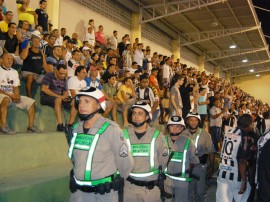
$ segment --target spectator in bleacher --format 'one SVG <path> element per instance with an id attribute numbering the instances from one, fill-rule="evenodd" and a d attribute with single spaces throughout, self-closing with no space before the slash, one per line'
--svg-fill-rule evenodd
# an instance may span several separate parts
<path id="1" fill-rule="evenodd" d="M 4 20 L 3 19 L 3 14 L 4 16 L 7 11 L 6 7 L 3 5 L 4 1 L 5 0 L 0 0 L 0 12 L 1 10 L 0 15 L 0 21 Z"/>
<path id="2" fill-rule="evenodd" d="M 104 29 L 102 25 L 99 25 L 98 30 L 95 34 L 95 37 L 96 41 L 100 47 L 101 47 L 102 51 L 106 51 L 106 39 L 103 31 Z"/>
<path id="3" fill-rule="evenodd" d="M 60 46 L 54 46 L 53 48 L 53 52 L 52 56 L 47 57 L 46 59 L 48 72 L 50 72 L 54 71 L 57 67 L 59 65 L 65 65 L 65 61 L 61 58 L 62 54 L 62 50 Z"/>
<path id="4" fill-rule="evenodd" d="M 4 13 L 5 16 L 4 21 L 3 19 L 0 23 L 0 28 L 1 32 L 8 32 L 8 24 L 12 22 L 13 20 L 13 12 L 11 11 L 7 11 L 5 15 Z"/>
<path id="5" fill-rule="evenodd" d="M 78 37 L 78 33 L 74 32 L 72 35 L 72 40 L 73 40 L 76 47 L 77 48 L 81 48 L 83 45 L 79 38 Z"/>
<path id="6" fill-rule="evenodd" d="M 184 77 L 180 75 L 176 74 L 173 78 L 171 83 L 172 87 L 170 91 L 170 107 L 171 115 L 174 116 L 178 116 L 182 117 L 182 112 L 183 104 L 182 99 L 183 99 L 180 93 L 180 90 L 179 90 L 181 86 L 184 82 Z"/>
<path id="7" fill-rule="evenodd" d="M 20 85 L 20 81 L 19 76 L 17 71 L 12 68 L 11 67 L 13 63 L 13 59 L 12 55 L 8 53 L 4 53 L 1 57 L 2 61 L 2 64 L 0 68 L 0 79 L 1 81 L 0 94 L 1 122 L 1 132 L 9 134 L 14 134 L 15 132 L 14 130 L 10 129 L 6 122 L 8 110 L 8 106 L 12 103 L 17 107 L 21 109 L 26 109 L 28 114 L 28 125 L 27 132 L 39 132 L 41 131 L 34 126 L 35 112 L 35 100 L 25 96 L 21 96 L 20 93 L 19 87 Z"/>
<path id="8" fill-rule="evenodd" d="M 55 38 L 55 42 L 54 46 L 62 46 L 63 42 L 63 38 L 60 34 L 58 29 L 54 29 L 52 32 L 52 34 Z"/>
<path id="9" fill-rule="evenodd" d="M 200 115 L 201 119 L 200 124 L 200 128 L 203 128 L 204 122 L 207 115 L 207 105 L 208 105 L 210 101 L 207 99 L 206 98 L 206 93 L 207 93 L 205 88 L 200 88 L 199 91 L 198 104 L 197 110 L 199 115 Z"/>
<path id="10" fill-rule="evenodd" d="M 31 35 L 31 32 L 29 30 L 29 25 L 28 21 L 22 21 L 22 27 L 17 29 L 16 36 L 20 44 L 21 43 L 25 40 L 28 39 L 30 39 Z"/>
<path id="11" fill-rule="evenodd" d="M 101 80 L 97 79 L 99 72 L 99 70 L 97 66 L 91 66 L 90 68 L 89 77 L 86 77 L 85 79 L 87 86 L 98 88 L 100 90 L 102 90 L 102 86 L 100 81 Z"/>
<path id="12" fill-rule="evenodd" d="M 165 63 L 162 68 L 162 84 L 164 88 L 168 88 L 170 85 L 170 79 L 171 81 L 170 72 L 170 64 L 171 66 L 170 59 L 168 58 L 166 59 L 165 59 L 164 63 L 165 61 Z"/>
<path id="13" fill-rule="evenodd" d="M 134 75 L 136 70 L 138 70 L 138 67 L 137 62 L 132 62 L 132 63 L 131 67 L 127 67 L 125 70 L 129 72 L 130 72 L 131 75 Z"/>
<path id="14" fill-rule="evenodd" d="M 114 64 L 109 64 L 111 65 L 108 65 L 106 70 L 103 75 L 102 74 L 101 81 L 102 83 L 106 83 L 108 82 L 108 78 L 112 75 L 115 74 L 115 70 L 116 68 Z"/>
<path id="15" fill-rule="evenodd" d="M 88 66 L 91 62 L 92 61 L 90 53 L 91 49 L 88 47 L 86 46 L 82 48 L 82 56 L 81 58 L 84 62 L 84 66 L 87 67 L 88 67 Z"/>
<path id="16" fill-rule="evenodd" d="M 66 28 L 61 28 L 60 33 L 60 35 L 63 39 L 66 35 Z"/>
<path id="17" fill-rule="evenodd" d="M 67 65 L 68 77 L 74 76 L 75 75 L 75 71 L 78 66 L 83 65 L 83 61 L 81 59 L 81 52 L 78 50 L 76 49 L 72 51 L 72 58 L 68 61 Z"/>
<path id="18" fill-rule="evenodd" d="M 123 82 L 119 89 L 117 94 L 117 98 L 121 101 L 121 104 L 120 105 L 116 105 L 114 106 L 118 109 L 117 110 L 123 113 L 124 127 L 126 127 L 129 125 L 128 118 L 128 111 L 130 107 L 134 104 L 135 104 L 136 98 L 136 97 L 132 81 L 131 79 L 126 77 L 127 78 L 124 78 Z M 114 121 L 116 121 L 115 119 Z"/>
<path id="19" fill-rule="evenodd" d="M 72 53 L 74 44 L 73 40 L 70 39 L 70 37 L 66 36 L 65 35 L 63 44 L 65 44 L 65 47 L 62 48 L 62 58 L 64 58 L 66 63 L 72 58 Z"/>
<path id="20" fill-rule="evenodd" d="M 142 51 L 142 44 L 140 43 L 138 43 L 136 48 L 134 52 L 133 59 L 134 62 L 137 62 L 138 68 L 140 70 L 142 70 L 144 55 Z"/>
<path id="21" fill-rule="evenodd" d="M 114 50 L 114 53 L 117 49 L 118 41 L 118 36 L 117 38 L 118 33 L 115 29 L 113 32 L 113 35 L 108 38 L 108 48 L 112 48 L 110 49 Z"/>
<path id="22" fill-rule="evenodd" d="M 46 57 L 52 56 L 53 54 L 53 49 L 56 39 L 51 33 L 48 37 L 48 43 L 46 43 L 43 47 L 43 53 L 44 53 Z"/>
<path id="23" fill-rule="evenodd" d="M 63 108 L 71 110 L 70 111 L 70 116 L 69 120 L 68 125 L 69 126 L 73 125 L 77 114 L 77 110 L 75 109 L 74 104 L 71 97 L 69 97 L 68 87 L 67 82 L 67 70 L 65 65 L 64 64 L 60 64 L 56 67 L 56 71 L 46 73 L 45 77 L 42 81 L 41 94 L 40 102 L 42 105 L 46 105 L 51 107 L 54 108 L 55 113 L 57 122 L 58 123 L 57 127 L 57 131 L 65 131 L 65 127 L 62 120 L 62 110 Z"/>
<path id="24" fill-rule="evenodd" d="M 139 38 L 135 38 L 135 41 L 132 46 L 133 50 L 135 50 L 137 46 L 137 45 L 139 42 Z"/>
<path id="25" fill-rule="evenodd" d="M 131 46 L 132 48 L 131 44 L 127 44 L 126 47 L 127 48 L 123 51 L 122 55 L 123 67 L 124 69 L 129 68 L 131 67 L 132 63 L 132 53 Z"/>
<path id="26" fill-rule="evenodd" d="M 26 79 L 26 88 L 27 96 L 32 98 L 32 84 L 34 80 L 35 80 L 37 84 L 41 84 L 42 80 L 44 76 L 41 72 L 48 72 L 46 60 L 44 55 L 39 49 L 40 40 L 41 40 L 38 36 L 34 35 L 33 35 L 31 39 L 28 43 L 26 48 L 24 49 L 20 55 L 20 56 L 23 61 L 23 65 L 21 70 L 22 72 L 22 77 Z"/>
<path id="27" fill-rule="evenodd" d="M 19 26 L 17 27 L 21 27 L 23 21 L 28 21 L 30 28 L 31 31 L 34 26 L 34 24 L 38 24 L 37 20 L 37 16 L 35 12 L 32 8 L 29 7 L 30 1 L 31 0 L 23 0 L 22 4 L 17 4 L 18 14 L 19 22 Z"/>
<path id="28" fill-rule="evenodd" d="M 96 42 L 95 38 L 95 34 L 93 30 L 93 28 L 91 25 L 88 29 L 88 31 L 85 35 L 83 39 L 84 41 L 88 41 L 90 46 L 93 47 L 94 47 Z"/>
<path id="29" fill-rule="evenodd" d="M 111 64 L 110 63 L 110 61 L 114 56 L 114 50 L 110 48 L 107 49 L 107 54 L 105 56 L 105 60 L 107 65 Z"/>
<path id="30" fill-rule="evenodd" d="M 154 87 L 157 89 L 158 93 L 160 89 L 157 78 L 158 72 L 158 68 L 153 68 L 151 72 L 151 74 L 149 80 L 149 85 L 155 86 Z"/>
<path id="31" fill-rule="evenodd" d="M 122 38 L 122 42 L 118 43 L 117 50 L 117 54 L 120 58 L 121 60 L 122 58 L 122 54 L 125 49 L 126 49 L 127 39 L 125 36 L 123 37 Z"/>
<path id="32" fill-rule="evenodd" d="M 47 3 L 47 1 L 45 0 L 40 0 L 39 3 L 40 8 L 35 10 L 35 12 L 37 16 L 37 24 L 41 26 L 44 32 L 48 32 L 49 28 L 48 27 L 48 15 L 46 11 Z"/>

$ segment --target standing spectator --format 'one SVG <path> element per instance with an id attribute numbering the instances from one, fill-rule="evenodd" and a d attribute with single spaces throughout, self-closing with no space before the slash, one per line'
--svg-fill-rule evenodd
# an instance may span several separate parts
<path id="1" fill-rule="evenodd" d="M 138 44 L 137 45 L 136 50 L 134 52 L 133 61 L 136 62 L 137 62 L 138 68 L 140 70 L 142 70 L 144 55 L 142 51 L 142 44 L 140 43 Z"/>
<path id="2" fill-rule="evenodd" d="M 62 52 L 62 50 L 60 46 L 54 46 L 53 49 L 53 55 L 46 58 L 47 66 L 48 64 L 47 68 L 48 70 L 46 71 L 50 72 L 54 71 L 57 67 L 59 65 L 65 65 L 65 61 L 61 58 Z"/>
<path id="3" fill-rule="evenodd" d="M 26 40 L 29 39 L 30 39 L 31 35 L 31 32 L 29 30 L 29 25 L 28 21 L 22 21 L 22 27 L 17 29 L 17 31 L 16 36 L 19 42 L 20 43 L 21 43 Z"/>
<path id="4" fill-rule="evenodd" d="M 13 59 L 12 55 L 8 53 L 4 53 L 1 57 L 2 61 L 2 64 L 0 68 L 0 77 L 1 81 L 0 94 L 1 121 L 1 132 L 9 134 L 13 134 L 16 132 L 15 131 L 9 128 L 6 122 L 8 110 L 8 106 L 12 103 L 18 108 L 27 110 L 28 118 L 28 125 L 27 132 L 39 132 L 41 131 L 34 126 L 35 112 L 35 100 L 25 96 L 21 96 L 19 88 L 20 84 L 19 76 L 17 71 L 11 68 L 11 67 L 13 63 Z"/>
<path id="5" fill-rule="evenodd" d="M 160 90 L 157 78 L 158 72 L 158 68 L 153 68 L 151 72 L 149 83 L 149 85 L 150 85 L 154 86 L 157 90 L 159 93 Z"/>
<path id="6" fill-rule="evenodd" d="M 162 84 L 164 88 L 168 88 L 170 85 L 170 78 L 171 80 L 170 75 L 170 59 L 168 58 L 166 59 L 165 60 L 165 65 L 164 63 L 162 70 L 163 68 L 162 73 Z"/>
<path id="7" fill-rule="evenodd" d="M 12 11 L 7 11 L 5 15 L 4 21 L 3 19 L 0 23 L 0 28 L 1 32 L 8 32 L 8 24 L 12 22 L 13 18 L 13 14 Z"/>
<path id="8" fill-rule="evenodd" d="M 106 41 L 105 36 L 103 30 L 103 26 L 101 25 L 99 25 L 98 30 L 95 34 L 95 37 L 96 41 L 101 48 L 103 52 L 104 50 L 105 52 L 106 46 Z"/>
<path id="9" fill-rule="evenodd" d="M 30 29 L 31 31 L 33 27 L 34 29 L 34 24 L 38 24 L 37 20 L 37 16 L 35 12 L 32 8 L 29 7 L 30 1 L 31 0 L 23 0 L 22 4 L 17 4 L 18 13 L 19 23 L 19 27 L 21 27 L 22 20 L 23 21 L 28 21 L 28 22 L 30 26 Z"/>
<path id="10" fill-rule="evenodd" d="M 95 33 L 93 32 L 93 28 L 91 25 L 88 29 L 88 31 L 85 35 L 83 40 L 86 41 L 88 41 L 89 44 L 92 49 L 94 47 L 96 42 L 95 39 Z"/>
<path id="11" fill-rule="evenodd" d="M 46 60 L 44 54 L 39 50 L 40 38 L 34 35 L 33 35 L 27 46 L 22 52 L 20 55 L 23 61 L 22 72 L 22 77 L 26 79 L 26 86 L 27 96 L 31 98 L 32 98 L 32 84 L 34 80 L 38 83 L 36 84 L 41 84 L 44 75 L 42 75 L 42 70 L 44 70 L 48 72 Z"/>
<path id="12" fill-rule="evenodd" d="M 207 92 L 205 88 L 200 88 L 199 91 L 198 104 L 198 113 L 200 116 L 201 117 L 200 128 L 203 128 L 205 117 L 206 119 L 207 113 L 207 105 L 208 105 L 210 101 L 208 99 L 207 101 L 205 96 Z"/>
<path id="13" fill-rule="evenodd" d="M 127 44 L 126 46 L 126 50 L 123 51 L 122 56 L 123 65 L 124 69 L 127 68 L 131 67 L 132 63 L 132 55 L 131 44 Z"/>
<path id="14" fill-rule="evenodd" d="M 118 36 L 118 32 L 115 30 L 114 29 L 113 34 L 110 38 L 109 36 L 108 43 L 108 48 L 110 48 L 114 50 L 114 53 L 117 49 L 118 41 L 117 34 Z"/>
<path id="15" fill-rule="evenodd" d="M 37 22 L 38 22 L 37 24 L 41 26 L 44 32 L 48 32 L 49 29 L 48 24 L 48 15 L 46 11 L 47 3 L 47 1 L 45 0 L 40 0 L 39 2 L 40 8 L 35 10 L 35 12 L 37 15 Z"/>
<path id="16" fill-rule="evenodd" d="M 5 0 L 0 0 L 0 12 L 1 10 L 0 15 L 0 21 L 4 20 L 3 19 L 3 13 L 5 15 L 7 11 L 6 7 L 3 5 L 4 1 Z"/>
<path id="17" fill-rule="evenodd" d="M 77 112 L 75 108 L 71 98 L 69 96 L 67 82 L 66 78 L 67 74 L 67 71 L 65 65 L 61 64 L 59 65 L 58 65 L 55 71 L 47 73 L 44 78 L 42 82 L 41 93 L 40 102 L 42 105 L 46 105 L 51 107 L 54 108 L 55 113 L 57 122 L 58 123 L 57 127 L 57 131 L 65 131 L 65 127 L 62 120 L 62 108 L 68 109 L 72 110 L 70 112 L 70 118 L 68 124 L 69 126 L 73 124 L 74 123 Z"/>
<path id="18" fill-rule="evenodd" d="M 215 99 L 217 100 L 214 100 L 214 105 L 210 110 L 210 129 L 211 135 L 215 149 L 218 153 L 220 151 L 219 148 L 218 143 L 220 142 L 221 138 L 221 132 L 222 122 L 223 114 L 225 113 L 226 109 L 221 109 L 220 106 L 221 103 L 219 99 Z"/>
<path id="19" fill-rule="evenodd" d="M 127 42 L 126 44 L 127 38 L 125 37 L 126 36 L 122 37 L 122 42 L 118 43 L 117 49 L 118 55 L 120 58 L 121 60 L 122 58 L 122 54 L 125 49 L 126 49 L 126 46 Z"/>
<path id="20" fill-rule="evenodd" d="M 183 70 L 182 74 L 185 78 L 184 77 L 184 82 L 182 86 L 180 87 L 180 91 L 182 99 L 183 105 L 183 118 L 185 118 L 190 111 L 191 110 L 190 93 L 193 92 L 193 82 L 190 77 L 187 76 L 187 71 L 185 70 Z"/>
<path id="21" fill-rule="evenodd" d="M 171 112 L 172 116 L 178 116 L 182 117 L 182 110 L 183 106 L 182 99 L 179 89 L 182 84 L 183 84 L 184 80 L 184 78 L 180 75 L 175 75 L 173 79 L 175 83 L 171 85 L 173 85 L 170 91 L 170 102 Z"/>

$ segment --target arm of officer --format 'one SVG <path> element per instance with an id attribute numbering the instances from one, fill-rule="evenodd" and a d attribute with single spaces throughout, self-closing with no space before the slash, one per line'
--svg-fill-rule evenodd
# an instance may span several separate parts
<path id="1" fill-rule="evenodd" d="M 120 175 L 122 177 L 125 179 L 128 177 L 134 166 L 134 162 L 129 149 L 126 139 L 125 139 L 122 131 L 119 127 L 115 127 L 115 129 L 114 136 L 110 136 L 112 137 L 111 141 L 114 146 L 113 151 L 116 165 Z"/>
<path id="2" fill-rule="evenodd" d="M 158 137 L 156 141 L 157 141 L 157 148 L 158 158 L 159 166 L 162 166 L 162 171 L 164 171 L 167 165 L 167 163 L 169 159 L 169 151 L 166 143 L 165 136 L 161 133 Z"/>

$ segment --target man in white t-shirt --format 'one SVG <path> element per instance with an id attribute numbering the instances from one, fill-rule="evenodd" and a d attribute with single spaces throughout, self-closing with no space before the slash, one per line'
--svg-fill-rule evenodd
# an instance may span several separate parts
<path id="1" fill-rule="evenodd" d="M 77 67 L 83 64 L 83 62 L 81 60 L 81 52 L 78 50 L 76 49 L 72 51 L 72 59 L 69 60 L 67 64 L 68 77 L 71 77 L 75 75 L 75 71 Z"/>
<path id="2" fill-rule="evenodd" d="M 87 75 L 86 67 L 82 66 L 78 66 L 75 71 L 75 76 L 73 76 L 68 79 L 68 83 L 69 95 L 73 98 L 75 97 L 78 92 L 82 89 L 87 86 L 85 79 Z"/>
<path id="3" fill-rule="evenodd" d="M 19 91 L 20 82 L 18 72 L 12 68 L 11 67 L 13 63 L 13 58 L 11 54 L 10 53 L 6 53 L 1 56 L 2 60 L 2 64 L 0 68 L 0 97 L 1 119 L 1 132 L 8 134 L 12 134 L 16 133 L 14 130 L 10 129 L 6 122 L 7 115 L 8 111 L 8 107 L 11 103 L 15 105 L 17 107 L 21 109 L 26 109 L 28 114 L 29 126 L 28 124 L 27 132 L 42 132 L 34 126 L 35 110 L 35 100 L 25 96 L 20 96 L 20 89 Z"/>

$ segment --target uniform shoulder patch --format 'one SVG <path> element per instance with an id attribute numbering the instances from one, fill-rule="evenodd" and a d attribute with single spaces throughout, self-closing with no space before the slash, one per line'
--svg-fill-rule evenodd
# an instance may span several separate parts
<path id="1" fill-rule="evenodd" d="M 121 157 L 127 157 L 128 155 L 128 148 L 126 144 L 124 143 L 123 143 L 120 148 L 119 155 Z"/>

